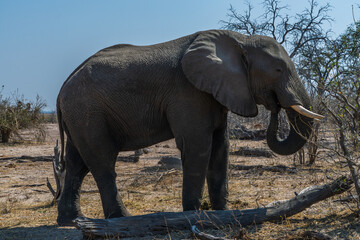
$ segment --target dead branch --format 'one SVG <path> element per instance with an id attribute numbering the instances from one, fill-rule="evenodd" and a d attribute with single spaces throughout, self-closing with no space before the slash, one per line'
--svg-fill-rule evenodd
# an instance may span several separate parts
<path id="1" fill-rule="evenodd" d="M 246 226 L 256 224 L 260 224 L 267 221 L 279 221 L 298 213 L 318 202 L 330 197 L 344 192 L 350 189 L 353 183 L 350 177 L 343 176 L 332 182 L 327 184 L 310 189 L 302 193 L 287 201 L 281 202 L 277 206 L 243 210 L 205 211 L 168 212 L 164 212 L 151 214 L 128 217 L 108 219 L 93 219 L 80 217 L 75 220 L 76 227 L 82 231 L 84 237 L 97 238 L 109 238 L 114 237 L 118 238 L 127 237 L 137 237 L 161 234 L 165 234 L 172 230 L 191 230 L 192 225 L 200 226 L 204 229 L 210 229 L 228 226 Z"/>
<path id="2" fill-rule="evenodd" d="M 239 150 L 232 152 L 230 152 L 231 155 L 235 155 L 251 157 L 263 157 L 270 158 L 274 157 L 274 153 L 271 151 L 267 149 L 260 148 L 256 149 L 245 147 L 240 147 Z"/>
<path id="3" fill-rule="evenodd" d="M 39 187 L 45 185 L 43 184 L 17 184 L 9 186 L 12 188 L 25 187 L 31 187 L 29 188 L 35 187 Z"/>
<path id="4" fill-rule="evenodd" d="M 359 201 L 359 199 L 358 195 L 349 195 L 335 200 L 332 202 L 340 202 L 342 203 L 355 202 Z"/>
<path id="5" fill-rule="evenodd" d="M 299 171 L 295 168 L 291 168 L 284 165 L 269 166 L 259 165 L 236 165 L 232 164 L 231 166 L 230 164 L 230 169 L 239 170 L 258 170 L 274 172 L 279 172 L 284 173 L 282 172 L 295 173 Z"/>
<path id="6" fill-rule="evenodd" d="M 46 184 L 50 191 L 53 196 L 55 197 L 56 193 L 53 188 L 50 182 L 49 181 L 48 177 L 46 180 L 48 182 Z"/>
<path id="7" fill-rule="evenodd" d="M 307 239 L 324 240 L 331 240 L 331 238 L 325 234 L 320 233 L 313 231 L 306 231 L 301 234 L 301 239 Z"/>
<path id="8" fill-rule="evenodd" d="M 0 158 L 0 162 L 1 161 L 13 160 L 11 161 L 19 160 L 29 160 L 33 162 L 43 161 L 47 162 L 48 161 L 52 161 L 53 156 L 30 156 L 22 155 L 24 156 L 16 157 L 6 157 Z"/>
<path id="9" fill-rule="evenodd" d="M 178 170 L 182 170 L 182 160 L 180 158 L 172 156 L 163 156 L 158 163 L 159 164 L 164 168 L 169 170 L 172 169 Z"/>
<path id="10" fill-rule="evenodd" d="M 62 188 L 64 184 L 65 174 L 66 172 L 64 167 L 63 164 L 60 159 L 60 155 L 58 147 L 58 141 L 56 141 L 56 145 L 54 148 L 54 156 L 52 159 L 54 175 L 56 183 L 57 188 L 56 189 L 56 193 L 54 197 L 54 201 L 58 201 L 59 200 L 62 193 Z"/>

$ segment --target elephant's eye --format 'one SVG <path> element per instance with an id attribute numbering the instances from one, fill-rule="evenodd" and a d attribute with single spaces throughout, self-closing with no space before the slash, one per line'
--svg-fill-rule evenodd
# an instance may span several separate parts
<path id="1" fill-rule="evenodd" d="M 283 71 L 281 68 L 277 68 L 276 71 L 280 73 L 284 72 Z"/>

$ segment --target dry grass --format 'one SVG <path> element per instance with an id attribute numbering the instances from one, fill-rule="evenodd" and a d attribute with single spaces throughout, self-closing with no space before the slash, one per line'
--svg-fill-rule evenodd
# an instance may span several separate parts
<path id="1" fill-rule="evenodd" d="M 65 239 L 77 239 L 81 238 L 81 232 L 73 228 L 56 227 L 57 208 L 50 204 L 52 197 L 46 186 L 46 176 L 54 184 L 51 162 L 32 162 L 28 160 L 20 161 L 0 161 L 0 239 Z M 116 168 L 118 175 L 117 181 L 121 195 L 129 211 L 134 215 L 170 211 L 181 211 L 181 171 L 170 171 L 160 168 L 157 162 L 163 155 L 179 156 L 173 140 L 150 147 L 150 154 L 142 155 L 139 162 L 135 163 L 118 162 Z M 263 206 L 273 201 L 292 198 L 295 192 L 299 192 L 307 186 L 324 184 L 346 171 L 332 161 L 319 161 L 313 166 L 297 166 L 298 172 L 294 174 L 288 173 L 276 173 L 258 170 L 244 171 L 230 170 L 229 177 L 229 206 L 233 209 L 255 208 Z M 328 199 L 280 223 L 266 223 L 261 225 L 248 227 L 244 229 L 240 226 L 233 226 L 210 232 L 216 235 L 231 237 L 242 236 L 246 239 L 294 239 L 306 230 L 312 230 L 323 233 L 338 239 L 360 239 L 360 226 L 359 219 L 344 204 Z M 56 137 L 56 129 L 44 144 L 32 144 L 0 145 L 0 157 L 28 155 L 34 156 L 51 155 L 53 150 L 53 141 Z M 83 213 L 87 216 L 93 218 L 103 218 L 102 207 L 95 183 L 91 175 L 87 175 L 84 181 L 81 203 Z M 231 164 L 253 165 L 260 164 L 271 166 L 281 164 L 293 167 L 293 157 L 287 157 L 261 158 L 230 156 Z M 241 146 L 263 148 L 267 146 L 261 141 L 241 141 L 231 140 L 232 151 Z M 159 239 L 178 239 L 191 237 L 190 232 L 173 232 L 167 235 L 155 237 Z M 124 152 L 120 156 L 129 156 L 133 152 Z M 208 198 L 207 192 L 204 192 L 204 200 Z"/>

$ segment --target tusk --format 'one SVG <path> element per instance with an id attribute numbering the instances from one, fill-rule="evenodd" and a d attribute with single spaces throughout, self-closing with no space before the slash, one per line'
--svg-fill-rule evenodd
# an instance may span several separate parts
<path id="1" fill-rule="evenodd" d="M 317 119 L 319 120 L 324 118 L 324 116 L 318 114 L 310 111 L 304 108 L 303 106 L 299 105 L 292 105 L 291 108 L 300 114 L 310 118 Z"/>

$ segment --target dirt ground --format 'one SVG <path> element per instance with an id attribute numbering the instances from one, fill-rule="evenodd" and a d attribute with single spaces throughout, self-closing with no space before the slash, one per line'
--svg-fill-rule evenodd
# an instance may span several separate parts
<path id="1" fill-rule="evenodd" d="M 45 157 L 53 155 L 53 150 L 58 134 L 56 124 L 46 124 L 46 140 L 42 143 L 34 143 L 33 139 L 20 143 L 0 144 L 0 239 L 82 239 L 82 232 L 72 227 L 58 227 L 56 223 L 57 211 L 56 206 L 51 205 L 52 195 L 46 185 L 46 178 L 55 188 L 55 182 L 53 176 L 52 163 Z M 230 163 L 236 165 L 252 165 L 261 164 L 269 166 L 281 164 L 291 167 L 296 166 L 299 171 L 295 173 L 284 172 L 278 173 L 256 170 L 241 171 L 229 168 L 229 205 L 231 209 L 241 209 L 262 207 L 273 201 L 292 198 L 295 192 L 300 192 L 303 188 L 313 185 L 319 185 L 327 183 L 346 172 L 346 168 L 342 168 L 333 161 L 327 161 L 325 156 L 312 166 L 300 165 L 293 160 L 293 156 L 275 156 L 270 158 L 260 157 L 247 157 L 235 155 L 230 155 Z M 176 148 L 174 141 L 170 140 L 149 147 L 149 153 L 141 155 L 140 159 L 137 163 L 121 161 L 129 158 L 134 152 L 126 152 L 119 154 L 119 160 L 116 166 L 118 187 L 126 206 L 133 215 L 172 211 L 181 211 L 181 170 L 168 170 L 161 167 L 158 163 L 161 157 L 166 156 L 179 157 L 180 153 Z M 249 239 L 294 239 L 306 230 L 310 230 L 329 235 L 334 239 L 360 239 L 360 226 L 359 219 L 349 208 L 353 205 L 340 203 L 336 200 L 347 195 L 347 193 L 323 201 L 296 215 L 279 223 L 267 223 L 242 229 L 235 226 L 230 230 L 222 230 L 215 233 L 230 238 L 235 238 L 241 232 Z M 84 215 L 93 218 L 103 218 L 102 207 L 96 185 L 90 173 L 86 178 L 82 187 L 81 204 Z M 241 147 L 262 148 L 267 148 L 265 141 L 231 140 L 231 152 L 235 151 Z M 150 236 L 146 239 L 182 239 L 191 238 L 191 234 L 187 232 L 175 232 L 162 236 Z M 208 201 L 207 191 L 204 191 L 204 199 Z M 32 132 L 24 132 L 30 139 Z"/>

